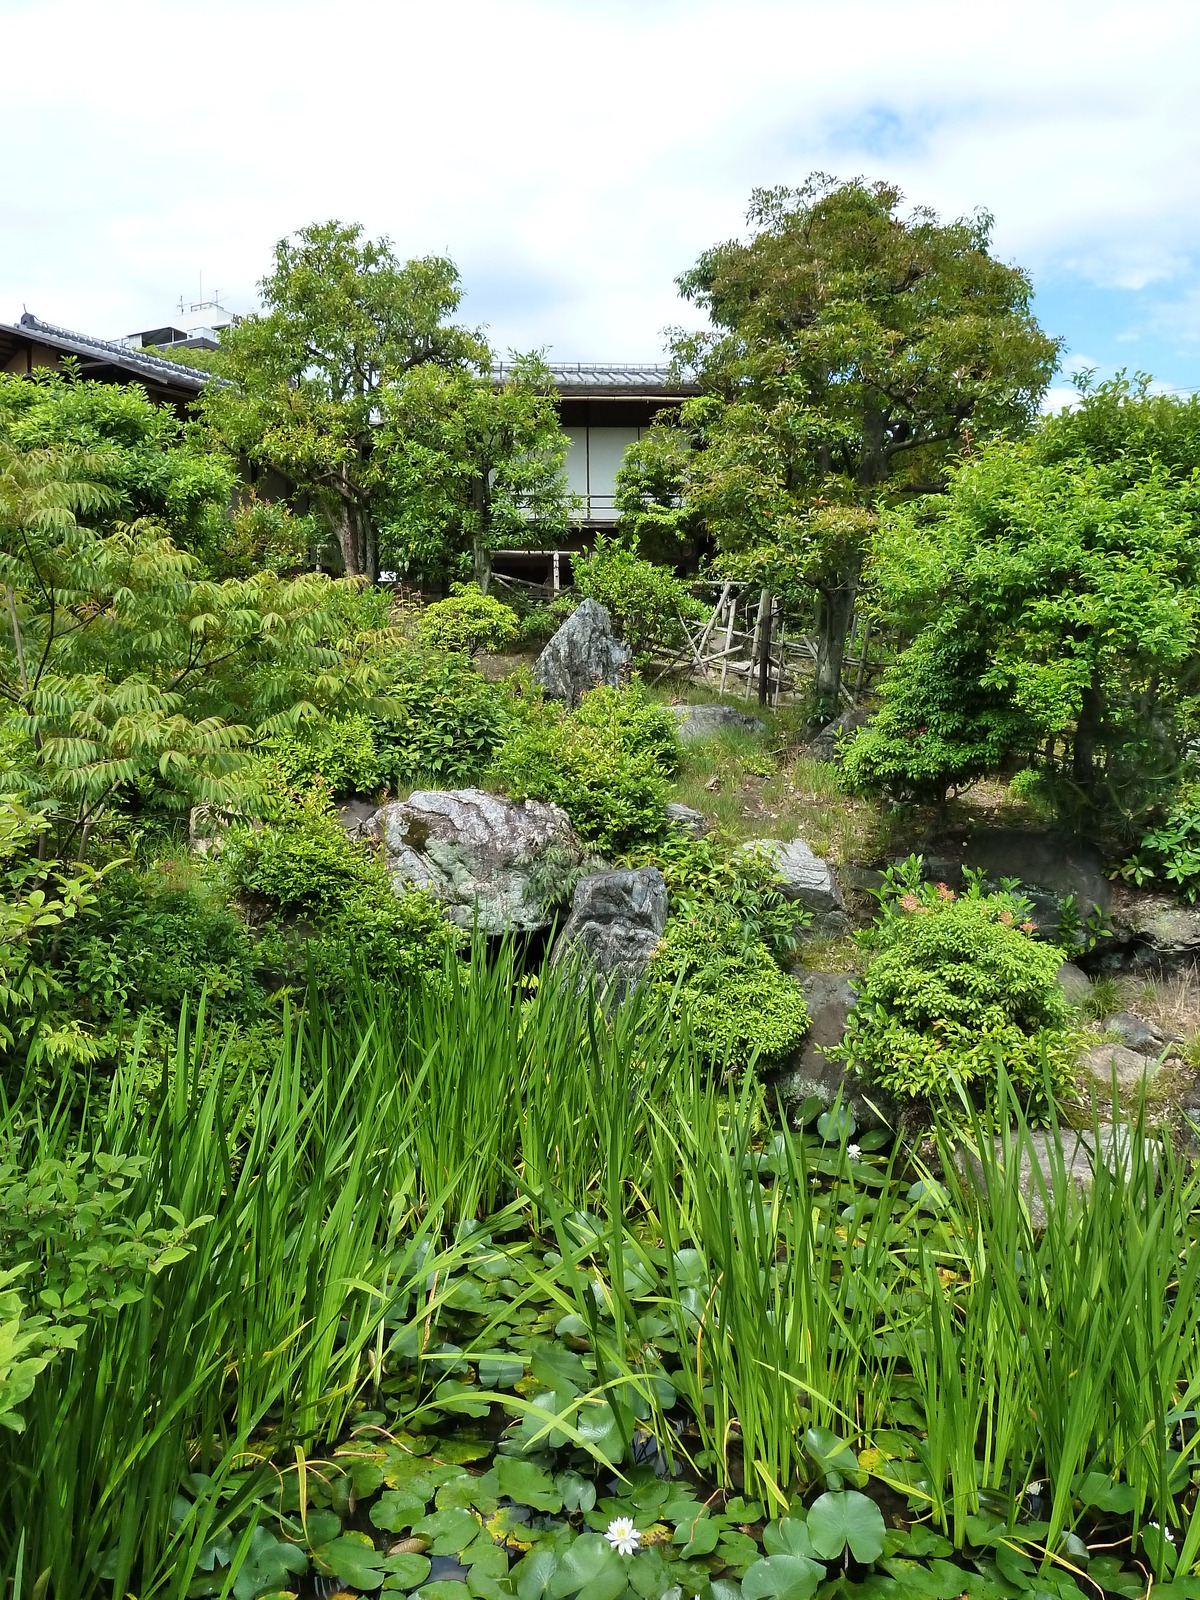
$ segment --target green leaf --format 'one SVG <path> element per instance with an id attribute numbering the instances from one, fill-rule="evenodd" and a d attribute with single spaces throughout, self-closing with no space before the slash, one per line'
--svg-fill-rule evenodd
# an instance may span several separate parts
<path id="1" fill-rule="evenodd" d="M 510 1388 L 521 1381 L 525 1371 L 525 1366 L 522 1358 L 500 1351 L 492 1351 L 478 1357 L 478 1375 L 481 1386 L 488 1389 Z"/>
<path id="2" fill-rule="evenodd" d="M 580 1594 L 583 1600 L 616 1600 L 626 1586 L 627 1572 L 624 1561 L 600 1533 L 586 1533 L 577 1538 L 562 1556 L 550 1587 L 551 1594 L 558 1597 Z"/>
<path id="3" fill-rule="evenodd" d="M 430 1552 L 435 1556 L 458 1555 L 479 1532 L 480 1522 L 467 1510 L 453 1508 L 438 1511 L 413 1524 L 412 1531 L 414 1535 L 431 1539 Z"/>
<path id="4" fill-rule="evenodd" d="M 800 1555 L 780 1554 L 757 1560 L 748 1569 L 742 1579 L 742 1594 L 745 1600 L 810 1600 L 825 1575 L 825 1569 L 820 1563 Z"/>
<path id="5" fill-rule="evenodd" d="M 554 1550 L 535 1548 L 522 1557 L 511 1574 L 515 1581 L 518 1600 L 540 1600 L 558 1569 L 559 1556 Z"/>
<path id="6" fill-rule="evenodd" d="M 386 1532 L 397 1533 L 409 1528 L 425 1514 L 426 1501 L 424 1497 L 404 1490 L 389 1490 L 384 1492 L 371 1507 L 369 1514 L 370 1520 L 374 1526 Z"/>
<path id="7" fill-rule="evenodd" d="M 801 1518 L 793 1515 L 767 1525 L 764 1531 L 763 1542 L 768 1555 L 789 1554 L 810 1557 L 816 1555 L 806 1522 Z"/>
<path id="8" fill-rule="evenodd" d="M 684 1545 L 679 1555 L 683 1559 L 711 1554 L 716 1548 L 724 1527 L 723 1520 L 705 1513 L 679 1525 L 674 1535 L 675 1541 Z"/>
<path id="9" fill-rule="evenodd" d="M 825 1477 L 827 1486 L 833 1489 L 841 1489 L 844 1477 L 856 1483 L 865 1481 L 865 1474 L 861 1472 L 856 1456 L 847 1444 L 829 1429 L 821 1427 L 812 1427 L 806 1430 L 804 1437 L 804 1448 L 810 1458 Z"/>
<path id="10" fill-rule="evenodd" d="M 848 1545 L 856 1561 L 866 1564 L 876 1561 L 883 1553 L 885 1525 L 881 1510 L 869 1497 L 855 1490 L 823 1493 L 808 1511 L 807 1526 L 815 1552 L 825 1560 L 836 1560 Z"/>
<path id="11" fill-rule="evenodd" d="M 398 1552 L 384 1558 L 381 1564 L 386 1576 L 384 1588 L 412 1589 L 423 1583 L 431 1571 L 431 1561 L 426 1555 L 415 1552 Z"/>
<path id="12" fill-rule="evenodd" d="M 320 1567 L 343 1582 L 361 1590 L 372 1590 L 380 1587 L 386 1574 L 383 1565 L 384 1558 L 375 1548 L 367 1534 L 351 1530 L 315 1552 L 315 1560 Z"/>
<path id="13" fill-rule="evenodd" d="M 519 1457 L 497 1456 L 494 1468 L 500 1494 L 520 1503 L 544 1512 L 559 1512 L 563 1507 L 563 1498 L 550 1475 L 531 1461 Z"/>

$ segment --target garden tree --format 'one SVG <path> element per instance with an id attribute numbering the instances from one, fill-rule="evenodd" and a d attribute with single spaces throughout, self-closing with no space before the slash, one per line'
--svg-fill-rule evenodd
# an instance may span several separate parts
<path id="1" fill-rule="evenodd" d="M 847 630 L 875 512 L 881 502 L 941 485 L 948 463 L 973 435 L 1021 431 L 1029 424 L 1056 364 L 1059 344 L 1042 333 L 1030 310 L 1031 286 L 1025 273 L 990 254 L 991 219 L 985 213 L 943 224 L 928 207 L 900 215 L 901 194 L 890 183 L 838 182 L 818 173 L 799 189 L 755 190 L 748 215 L 752 237 L 715 246 L 677 281 L 683 295 L 708 313 L 708 331 L 673 336 L 673 357 L 680 368 L 694 371 L 706 393 L 683 407 L 683 422 L 698 431 L 701 446 L 686 471 L 688 498 L 724 549 L 736 553 L 777 545 L 780 564 L 793 566 L 818 595 L 819 695 L 836 698 Z M 857 507 L 859 516 L 812 516 L 833 507 Z"/>
<path id="2" fill-rule="evenodd" d="M 84 857 L 92 831 L 114 802 L 150 785 L 164 803 L 182 807 L 195 800 L 233 809 L 250 794 L 244 747 L 252 737 L 317 719 L 323 709 L 361 700 L 376 680 L 365 655 L 338 648 L 350 595 L 344 586 L 312 573 L 287 581 L 265 571 L 246 579 L 211 580 L 197 558 L 180 549 L 149 518 L 97 532 L 80 518 L 112 512 L 118 493 L 102 481 L 104 460 L 70 447 L 19 451 L 0 441 L 0 578 L 4 602 L 0 620 L 0 793 L 53 820 L 55 855 Z"/>
<path id="3" fill-rule="evenodd" d="M 1171 789 L 1200 708 L 1200 475 L 1184 461 L 1165 466 L 1155 445 L 1162 432 L 1178 438 L 1188 411 L 1106 386 L 1022 444 L 996 442 L 960 466 L 946 496 L 910 504 L 885 518 L 874 561 L 874 578 L 898 626 L 925 621 L 925 629 L 884 678 L 881 714 L 850 751 L 846 771 L 859 787 L 890 786 L 935 792 L 970 780 L 1016 754 L 1031 756 L 1064 816 L 1122 834 Z"/>
<path id="4" fill-rule="evenodd" d="M 403 571 L 427 574 L 465 568 L 468 559 L 481 594 L 488 590 L 491 551 L 506 544 L 555 543 L 567 532 L 570 503 L 564 472 L 567 441 L 560 424 L 555 393 L 548 369 L 537 355 L 516 357 L 499 383 L 492 378 L 490 359 L 479 370 L 418 365 L 388 384 L 379 397 L 381 416 L 376 449 L 387 464 L 387 512 L 381 519 L 383 547 L 389 563 Z"/>
<path id="5" fill-rule="evenodd" d="M 625 544 L 647 559 L 673 565 L 695 551 L 703 533 L 689 493 L 689 474 L 700 439 L 699 430 L 686 425 L 677 413 L 661 412 L 641 437 L 627 447 L 616 476 L 615 505 L 619 515 L 619 531 Z"/>
<path id="6" fill-rule="evenodd" d="M 476 336 L 449 321 L 461 301 L 458 274 L 450 260 L 434 256 L 398 263 L 388 240 L 363 239 L 361 226 L 330 222 L 312 225 L 276 244 L 274 269 L 259 285 L 264 309 L 223 334 L 219 367 L 228 383 L 208 385 L 200 404 L 209 423 L 228 448 L 254 463 L 277 469 L 326 508 L 336 530 L 347 575 L 378 577 L 377 509 L 388 488 L 387 461 L 377 446 L 382 391 L 426 363 L 448 369 L 487 365 L 487 349 Z"/>

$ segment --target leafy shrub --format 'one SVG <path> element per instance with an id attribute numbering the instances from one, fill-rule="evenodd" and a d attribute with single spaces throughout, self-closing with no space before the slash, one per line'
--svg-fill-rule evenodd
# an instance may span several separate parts
<path id="1" fill-rule="evenodd" d="M 1143 833 L 1138 850 L 1122 864 L 1121 875 L 1139 886 L 1151 882 L 1169 883 L 1178 895 L 1193 904 L 1200 893 L 1200 790 L 1189 789 L 1160 821 Z"/>
<path id="2" fill-rule="evenodd" d="M 521 633 L 520 623 L 514 610 L 492 596 L 482 594 L 476 587 L 456 583 L 449 598 L 430 604 L 422 613 L 417 632 L 419 644 L 450 651 L 461 651 L 473 656 L 480 649 L 493 653 L 516 641 Z"/>
<path id="3" fill-rule="evenodd" d="M 688 588 L 670 569 L 641 558 L 635 548 L 600 535 L 588 556 L 573 558 L 575 586 L 581 596 L 594 598 L 607 608 L 619 633 L 633 649 L 636 658 L 644 659 L 656 648 L 673 648 L 684 641 L 682 619 L 700 620 L 709 615 L 709 608 L 693 597 Z"/>
<path id="4" fill-rule="evenodd" d="M 493 773 L 515 799 L 531 798 L 558 803 L 567 814 L 580 838 L 610 856 L 663 833 L 668 776 L 679 758 L 675 729 L 666 713 L 637 686 L 623 692 L 602 686 L 586 694 L 571 712 L 552 702 L 531 701 L 495 759 Z"/>
<path id="5" fill-rule="evenodd" d="M 1005 693 L 991 688 L 983 681 L 989 662 L 971 642 L 933 629 L 922 634 L 884 673 L 881 685 L 882 702 L 877 715 L 844 749 L 843 778 L 850 791 L 865 793 L 889 792 L 898 798 L 942 801 L 949 790 L 961 788 L 1002 764 L 1011 749 L 1031 743 L 1038 730 Z"/>
<path id="6" fill-rule="evenodd" d="M 711 906 L 703 915 L 671 917 L 649 967 L 650 986 L 660 1003 L 686 1018 L 706 1054 L 719 1066 L 742 1066 L 753 1060 L 779 1059 L 796 1048 L 809 1024 L 809 1014 L 800 987 L 780 970 L 766 945 L 739 919 Z"/>
<path id="7" fill-rule="evenodd" d="M 507 697 L 502 687 L 487 682 L 462 655 L 432 656 L 408 650 L 390 661 L 391 682 L 386 695 L 392 707 L 388 712 L 372 712 L 369 717 L 381 780 L 394 790 L 428 781 L 440 786 L 462 785 L 479 777 L 503 739 L 508 724 Z"/>
<path id="8" fill-rule="evenodd" d="M 403 984 L 412 980 L 435 981 L 443 974 L 446 958 L 458 950 L 464 939 L 431 897 L 417 890 L 396 898 L 381 860 L 364 845 L 349 838 L 333 814 L 327 790 L 316 784 L 307 793 L 292 795 L 274 823 L 261 829 L 239 828 L 232 833 L 221 858 L 221 870 L 230 886 L 287 918 L 303 917 L 309 925 L 301 936 L 293 926 L 275 927 L 264 941 L 282 977 L 315 982 L 319 992 L 336 995 L 353 971 L 362 968 L 375 979 Z"/>
<path id="9" fill-rule="evenodd" d="M 275 762 L 286 784 L 293 788 L 306 788 L 320 778 L 335 798 L 374 793 L 382 785 L 382 773 L 371 720 L 365 714 L 357 714 L 312 730 L 277 736 L 259 746 L 261 752 Z"/>
<path id="10" fill-rule="evenodd" d="M 764 943 L 777 961 L 784 961 L 795 951 L 799 932 L 811 919 L 811 915 L 783 895 L 777 874 L 766 857 L 745 850 L 717 832 L 696 840 L 675 828 L 653 844 L 631 853 L 626 859 L 629 866 L 655 865 L 664 875 L 672 914 L 684 918 L 703 917 L 719 907 L 742 923 L 749 936 Z"/>
<path id="11" fill-rule="evenodd" d="M 1034 941 L 1029 903 L 1013 893 L 984 893 L 978 875 L 969 875 L 964 893 L 920 883 L 921 858 L 911 856 L 903 869 L 891 869 L 881 890 L 881 916 L 864 941 L 873 954 L 839 1054 L 855 1069 L 903 1100 L 938 1099 L 953 1093 L 956 1080 L 967 1090 L 987 1088 L 1002 1061 L 1016 1090 L 1034 1111 L 1045 1109 L 1044 1058 L 1052 1092 L 1069 1086 L 1076 1042 L 1069 1026 L 1070 1006 L 1054 977 L 1063 957 L 1056 947 Z"/>

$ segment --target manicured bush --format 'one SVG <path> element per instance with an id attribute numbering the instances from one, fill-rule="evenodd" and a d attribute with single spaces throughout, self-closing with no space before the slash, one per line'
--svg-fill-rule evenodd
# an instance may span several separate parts
<path id="1" fill-rule="evenodd" d="M 493 596 L 483 594 L 472 585 L 454 584 L 451 597 L 431 604 L 422 612 L 417 632 L 418 644 L 473 655 L 480 649 L 493 653 L 516 641 L 521 633 L 520 622 L 514 610 Z"/>
<path id="2" fill-rule="evenodd" d="M 357 714 L 319 727 L 311 733 L 303 731 L 293 735 L 280 735 L 260 745 L 261 752 L 276 764 L 283 779 L 290 788 L 304 789 L 320 778 L 335 798 L 371 794 L 382 786 L 383 775 L 371 721 L 365 714 Z"/>
<path id="3" fill-rule="evenodd" d="M 738 918 L 713 907 L 706 914 L 672 917 L 650 964 L 650 985 L 657 1001 L 687 1020 L 705 1054 L 719 1067 L 741 1067 L 756 1059 L 764 1062 L 782 1058 L 797 1047 L 810 1022 L 801 988 L 781 971 L 766 945 Z"/>
<path id="4" fill-rule="evenodd" d="M 515 799 L 531 798 L 559 803 L 582 840 L 611 856 L 663 833 L 668 777 L 677 762 L 677 739 L 669 716 L 637 686 L 624 691 L 601 687 L 587 693 L 573 711 L 548 702 L 530 702 L 496 758 L 493 773 Z"/>
<path id="5" fill-rule="evenodd" d="M 461 655 L 430 655 L 407 650 L 389 662 L 391 681 L 385 693 L 391 709 L 368 714 L 382 782 L 394 789 L 426 783 L 441 787 L 457 786 L 477 780 L 502 741 L 509 721 L 508 696 L 502 687 L 490 683 Z"/>
<path id="6" fill-rule="evenodd" d="M 600 535 L 587 556 L 573 559 L 574 584 L 580 595 L 598 600 L 609 612 L 618 631 L 634 651 L 636 659 L 645 659 L 656 648 L 672 648 L 684 642 L 682 619 L 700 620 L 709 614 L 709 608 L 693 597 L 687 585 L 678 579 L 670 568 L 642 559 L 635 548 Z"/>
<path id="7" fill-rule="evenodd" d="M 977 875 L 969 875 L 963 894 L 920 882 L 920 859 L 913 856 L 902 870 L 892 869 L 881 893 L 881 916 L 865 939 L 871 958 L 840 1054 L 853 1068 L 904 1101 L 955 1099 L 956 1085 L 984 1097 L 1002 1063 L 1017 1092 L 1034 1112 L 1047 1111 L 1047 1082 L 1051 1096 L 1069 1087 L 1077 1043 L 1069 1025 L 1070 1007 L 1055 977 L 1063 952 L 1034 938 L 1029 903 L 1013 893 L 986 894 Z"/>
<path id="8" fill-rule="evenodd" d="M 1122 864 L 1122 876 L 1140 887 L 1151 882 L 1170 888 L 1187 902 L 1194 903 L 1200 893 L 1200 787 L 1191 784 L 1180 795 L 1175 804 L 1143 833 L 1138 849 Z"/>

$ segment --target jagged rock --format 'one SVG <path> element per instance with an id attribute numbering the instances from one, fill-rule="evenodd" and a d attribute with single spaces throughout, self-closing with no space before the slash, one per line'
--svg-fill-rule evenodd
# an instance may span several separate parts
<path id="1" fill-rule="evenodd" d="M 476 920 L 481 931 L 491 934 L 548 927 L 552 915 L 542 899 L 529 891 L 537 863 L 549 851 L 561 852 L 564 866 L 579 862 L 584 856 L 565 813 L 556 805 L 530 800 L 517 802 L 473 788 L 452 791 L 416 791 L 405 801 L 386 804 L 376 812 L 371 831 L 381 848 L 395 891 L 401 895 L 411 888 L 427 888 L 445 903 L 452 920 L 468 930 Z"/>
<path id="2" fill-rule="evenodd" d="M 337 808 L 337 820 L 352 840 L 370 840 L 373 836 L 373 822 L 379 808 L 376 802 L 360 799 L 350 799 Z"/>
<path id="3" fill-rule="evenodd" d="M 1119 1043 L 1107 1043 L 1094 1046 L 1083 1053 L 1081 1065 L 1100 1090 L 1111 1090 L 1115 1072 L 1117 1091 L 1122 1094 L 1136 1094 L 1144 1083 L 1151 1084 L 1161 1070 L 1159 1063 Z"/>
<path id="4" fill-rule="evenodd" d="M 695 705 L 672 705 L 665 708 L 677 721 L 680 741 L 686 743 L 712 738 L 728 732 L 758 735 L 765 731 L 765 725 L 759 718 L 724 705 L 699 704 Z"/>
<path id="5" fill-rule="evenodd" d="M 1034 1227 L 1041 1230 L 1047 1225 L 1049 1209 L 1056 1199 L 1054 1173 L 1061 1158 L 1065 1178 L 1084 1196 L 1093 1186 L 1097 1160 L 1115 1172 L 1119 1167 L 1128 1173 L 1132 1164 L 1132 1142 L 1129 1127 L 1100 1123 L 1097 1142 L 1096 1130 L 1060 1128 L 1057 1137 L 1053 1129 L 1030 1130 L 1027 1139 L 1019 1139 L 1012 1129 L 1006 1139 L 996 1136 L 994 1150 L 1001 1163 L 1017 1161 L 1019 1168 L 1018 1182 Z M 976 1152 L 964 1144 L 955 1150 L 954 1161 L 960 1173 L 972 1168 L 977 1182 L 983 1186 L 983 1167 Z M 1154 1152 L 1150 1140 L 1143 1146 L 1148 1157 Z"/>
<path id="6" fill-rule="evenodd" d="M 745 852 L 757 852 L 768 860 L 781 881 L 783 893 L 808 909 L 817 912 L 844 910 L 844 899 L 833 866 L 815 854 L 801 839 L 785 842 L 767 839 L 749 841 L 743 848 Z"/>
<path id="7" fill-rule="evenodd" d="M 1085 1003 L 1091 989 L 1091 983 L 1088 977 L 1078 966 L 1071 962 L 1062 962 L 1056 973 L 1056 980 L 1064 992 L 1068 1001 L 1074 1006 L 1080 1006 Z"/>
<path id="8" fill-rule="evenodd" d="M 812 914 L 812 921 L 803 933 L 810 938 L 835 938 L 849 932 L 851 924 L 845 909 L 845 902 L 837 876 L 831 864 L 819 857 L 802 841 L 754 840 L 742 847 L 746 853 L 761 853 L 766 858 L 779 878 L 782 894 Z"/>
<path id="9" fill-rule="evenodd" d="M 575 705 L 583 694 L 600 684 L 618 688 L 627 678 L 632 664 L 632 650 L 616 637 L 608 610 L 591 597 L 585 599 L 549 640 L 535 663 L 533 678 L 547 696 Z"/>
<path id="10" fill-rule="evenodd" d="M 557 964 L 578 950 L 597 977 L 621 993 L 641 980 L 655 949 L 664 932 L 668 911 L 665 880 L 656 867 L 605 871 L 584 876 L 575 886 L 571 913 L 554 946 L 552 961 Z"/>
<path id="11" fill-rule="evenodd" d="M 688 806 L 678 802 L 669 802 L 664 809 L 668 821 L 681 828 L 695 838 L 701 838 L 711 831 L 710 825 L 702 813 Z"/>
<path id="12" fill-rule="evenodd" d="M 1107 912 L 1111 896 L 1099 851 L 1088 842 L 1074 835 L 1004 828 L 982 828 L 969 838 L 962 855 L 962 865 L 983 870 L 988 885 L 995 886 L 1004 878 L 1016 878 L 1034 907 L 1033 920 L 1039 929 L 1051 933 L 1057 928 L 1068 897 L 1073 897 L 1075 910 L 1084 921 L 1094 911 Z"/>
<path id="13" fill-rule="evenodd" d="M 810 758 L 826 761 L 834 761 L 837 757 L 840 744 L 870 722 L 872 713 L 865 708 L 853 708 L 825 725 L 808 743 L 804 752 Z"/>
<path id="14" fill-rule="evenodd" d="M 859 1127 L 892 1126 L 898 1111 L 890 1096 L 876 1086 L 864 1084 L 841 1063 L 828 1059 L 827 1052 L 841 1043 L 855 999 L 854 987 L 847 975 L 794 968 L 792 973 L 805 995 L 811 1021 L 798 1057 L 774 1075 L 770 1084 L 784 1114 L 797 1110 L 807 1101 L 815 1099 L 827 1110 L 839 1099 L 850 1108 Z"/>
<path id="15" fill-rule="evenodd" d="M 1112 892 L 1109 917 L 1112 936 L 1096 949 L 1096 964 L 1106 970 L 1169 971 L 1200 960 L 1200 907 L 1182 905 L 1169 895 L 1117 885 Z"/>
<path id="16" fill-rule="evenodd" d="M 1104 1032 L 1115 1036 L 1126 1048 L 1144 1056 L 1157 1057 L 1166 1046 L 1167 1041 L 1156 1026 L 1129 1012 L 1118 1012 L 1106 1018 L 1102 1025 Z"/>

